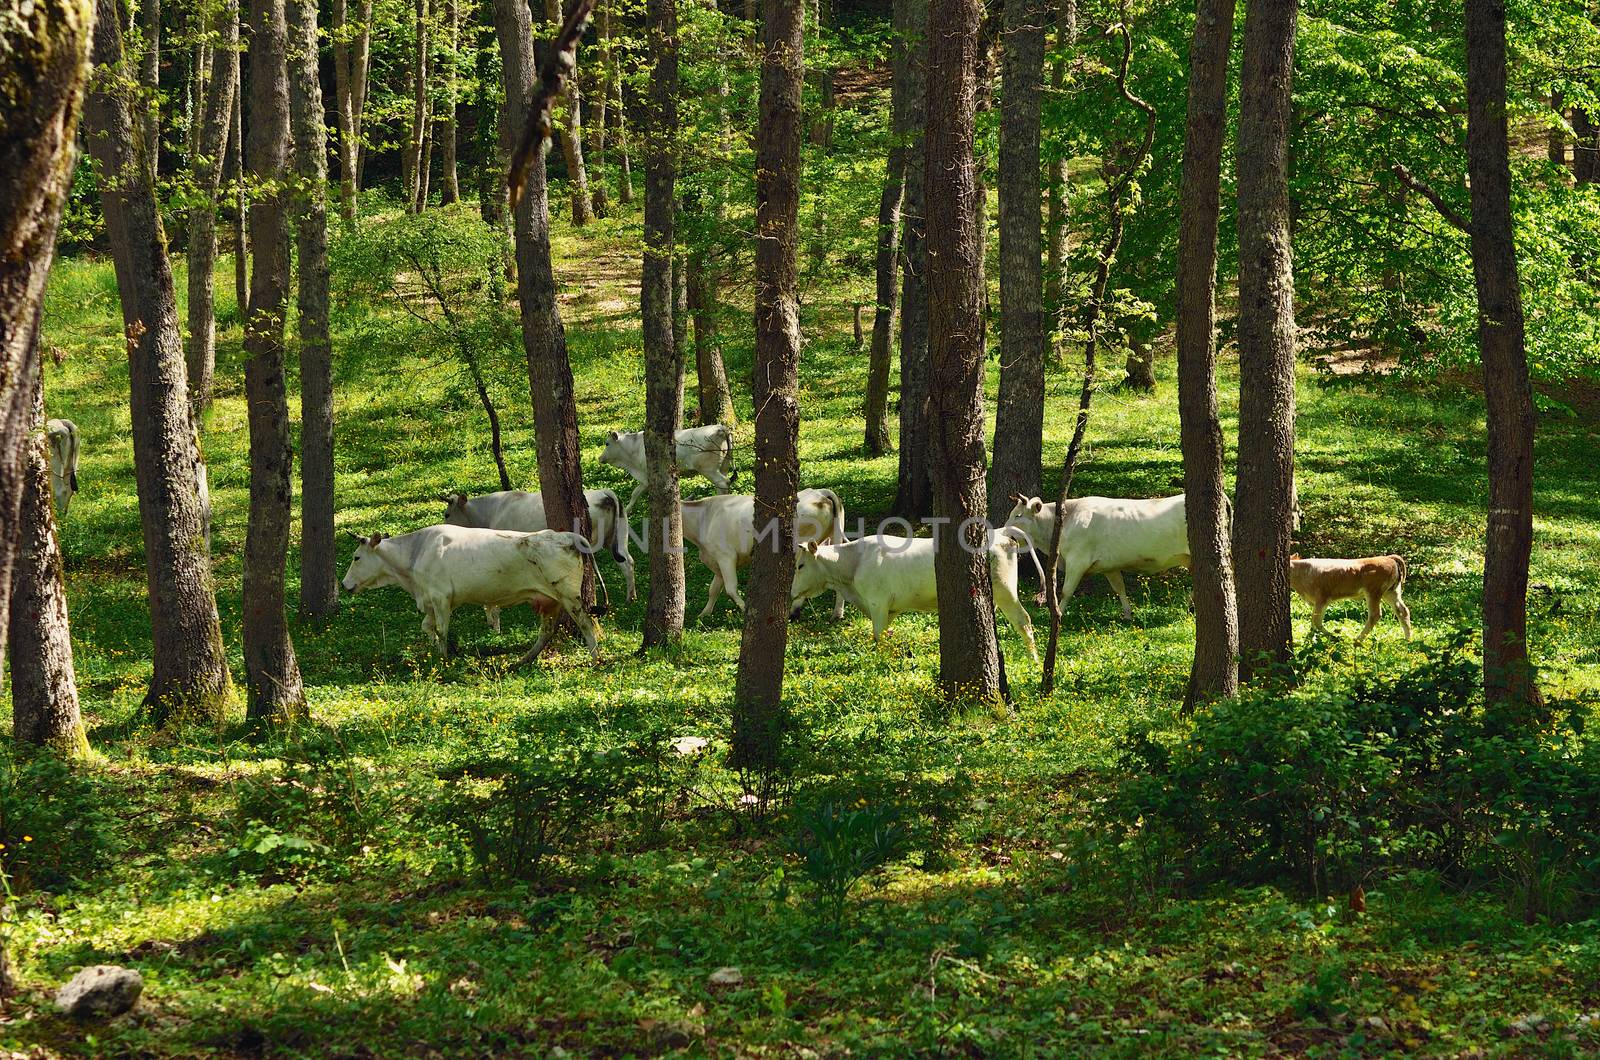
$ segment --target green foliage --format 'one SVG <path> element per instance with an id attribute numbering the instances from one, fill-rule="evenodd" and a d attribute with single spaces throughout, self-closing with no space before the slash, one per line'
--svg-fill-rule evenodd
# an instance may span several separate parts
<path id="1" fill-rule="evenodd" d="M 0 740 L 0 870 L 18 893 L 34 889 L 58 890 L 80 884 L 113 864 L 120 847 L 111 803 L 116 795 L 83 763 L 63 758 L 50 751 Z"/>
<path id="2" fill-rule="evenodd" d="M 1506 738 L 1487 728 L 1479 697 L 1479 669 L 1465 653 L 1468 634 L 1460 634 L 1402 673 L 1369 672 L 1348 685 L 1315 683 L 1303 688 L 1257 687 L 1197 713 L 1192 732 L 1174 745 L 1146 731 L 1133 731 L 1125 741 L 1119 786 L 1103 811 L 1112 829 L 1137 831 L 1186 884 L 1283 881 L 1320 895 L 1414 866 L 1435 869 L 1459 880 L 1504 880 L 1514 904 L 1527 915 L 1571 915 L 1591 907 L 1600 894 L 1593 885 L 1600 863 L 1600 749 L 1582 730 L 1583 711 L 1562 709 L 1551 729 Z"/>
<path id="3" fill-rule="evenodd" d="M 814 914 L 837 934 L 842 924 L 846 901 L 854 887 L 873 872 L 900 857 L 905 852 L 907 836 L 899 808 L 891 804 L 871 803 L 859 798 L 853 805 L 825 799 L 799 813 L 789 847 L 799 860 L 800 871 L 809 888 Z"/>

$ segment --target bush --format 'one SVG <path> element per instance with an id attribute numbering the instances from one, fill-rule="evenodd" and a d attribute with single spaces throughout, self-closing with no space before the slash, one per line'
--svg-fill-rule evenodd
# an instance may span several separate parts
<path id="1" fill-rule="evenodd" d="M 34 749 L 4 741 L 0 743 L 0 867 L 18 893 L 34 888 L 58 889 L 84 880 L 106 866 L 116 852 L 114 822 L 109 807 L 116 801 L 81 763 L 74 763 L 44 749 Z"/>
<path id="2" fill-rule="evenodd" d="M 1465 654 L 1469 634 L 1462 633 L 1404 674 L 1373 673 L 1345 687 L 1262 688 L 1198 712 L 1186 739 L 1167 745 L 1145 730 L 1125 737 L 1113 794 L 1099 808 L 1114 844 L 1132 840 L 1178 884 L 1283 882 L 1317 894 L 1344 889 L 1373 876 L 1410 868 L 1434 869 L 1459 882 L 1502 882 L 1524 914 L 1573 914 L 1594 904 L 1600 861 L 1600 747 L 1583 733 L 1583 713 L 1576 707 L 1554 710 L 1549 727 L 1508 739 L 1485 726 L 1477 665 Z"/>
<path id="3" fill-rule="evenodd" d="M 837 933 L 841 927 L 847 898 L 856 884 L 882 866 L 901 857 L 906 847 L 907 831 L 901 820 L 901 810 L 892 804 L 868 803 L 864 798 L 851 805 L 829 800 L 822 801 L 796 815 L 796 831 L 791 838 L 791 852 L 798 857 L 800 870 L 808 884 L 815 913 Z"/>

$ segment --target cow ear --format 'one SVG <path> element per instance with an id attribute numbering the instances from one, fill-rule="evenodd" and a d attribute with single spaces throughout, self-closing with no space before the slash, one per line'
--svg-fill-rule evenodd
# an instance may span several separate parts
<path id="1" fill-rule="evenodd" d="M 613 441 L 617 440 L 620 436 L 616 430 L 609 431 L 609 440 Z"/>
<path id="2" fill-rule="evenodd" d="M 376 548 L 379 543 L 383 540 L 384 535 L 380 532 L 375 532 L 366 539 L 366 544 L 370 547 Z"/>
<path id="3" fill-rule="evenodd" d="M 1291 553 L 1290 557 L 1289 557 L 1291 561 L 1296 561 L 1301 559 L 1300 553 Z"/>
<path id="4" fill-rule="evenodd" d="M 1043 507 L 1042 501 L 1038 498 L 1031 498 L 1028 502 L 1029 508 L 1034 512 L 1041 512 Z"/>
<path id="5" fill-rule="evenodd" d="M 815 555 L 818 550 L 818 546 L 816 542 L 806 542 L 806 549 L 810 554 Z"/>

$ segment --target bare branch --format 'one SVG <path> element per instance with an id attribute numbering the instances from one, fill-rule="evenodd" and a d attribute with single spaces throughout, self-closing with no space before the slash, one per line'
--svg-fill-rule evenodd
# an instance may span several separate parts
<path id="1" fill-rule="evenodd" d="M 1442 217 L 1455 228 L 1464 233 L 1470 234 L 1470 223 L 1445 200 L 1439 193 L 1423 180 L 1413 174 L 1401 163 L 1392 165 L 1392 172 L 1404 185 L 1421 195 L 1432 204 Z"/>
<path id="2" fill-rule="evenodd" d="M 548 145 L 551 133 L 551 113 L 554 100 L 563 90 L 565 82 L 576 73 L 578 43 L 586 30 L 598 0 L 576 0 L 574 5 L 539 72 L 539 82 L 535 90 L 526 124 L 510 163 L 508 182 L 511 209 L 515 210 L 520 201 L 528 172 L 536 153 L 542 154 Z"/>

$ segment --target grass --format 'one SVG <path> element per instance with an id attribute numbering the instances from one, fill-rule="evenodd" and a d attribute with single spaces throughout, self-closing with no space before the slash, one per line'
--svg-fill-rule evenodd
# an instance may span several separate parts
<path id="1" fill-rule="evenodd" d="M 115 282 L 108 262 L 60 260 L 48 291 L 44 342 L 67 356 L 46 372 L 48 406 L 83 432 L 82 490 L 63 529 L 76 662 L 94 747 L 82 812 L 105 820 L 100 862 L 20 895 L 14 941 L 25 991 L 0 1018 L 0 1046 L 30 1055 L 319 1055 L 482 1054 L 1000 1055 L 1433 1052 L 1574 1053 L 1599 1047 L 1600 961 L 1593 925 L 1519 924 L 1495 895 L 1446 892 L 1428 875 L 1392 879 L 1369 890 L 1366 914 L 1266 888 L 1163 901 L 1086 878 L 1078 822 L 1120 734 L 1132 723 L 1175 729 L 1193 640 L 1185 576 L 1131 577 L 1132 625 L 1099 579 L 1068 608 L 1058 693 L 1043 699 L 1019 638 L 1001 624 L 1016 704 L 1009 716 L 945 716 L 936 702 L 937 623 L 906 615 L 877 652 L 858 612 L 836 626 L 815 603 L 792 632 L 787 689 L 808 739 L 801 788 L 934 785 L 948 803 L 940 842 L 894 865 L 852 899 L 842 935 L 819 930 L 780 833 L 735 810 L 739 779 L 721 766 L 741 622 L 726 602 L 674 652 L 635 656 L 643 603 L 623 604 L 617 576 L 598 667 L 570 640 L 533 669 L 508 673 L 504 654 L 532 639 L 534 616 L 509 612 L 497 638 L 473 609 L 457 616 L 462 654 L 444 663 L 428 653 L 411 600 L 395 589 L 347 599 L 333 620 L 292 626 L 315 722 L 303 732 L 251 743 L 241 726 L 176 736 L 148 731 L 137 711 L 149 674 L 148 629 Z M 1320 379 L 1306 369 L 1299 386 L 1300 552 L 1308 555 L 1405 554 L 1420 643 L 1437 643 L 1477 614 L 1485 495 L 1482 401 L 1449 385 Z M 339 529 L 400 532 L 438 521 L 445 490 L 489 491 L 496 480 L 477 403 L 370 319 L 337 334 Z M 510 883 L 475 871 L 438 773 L 529 728 L 549 739 L 629 743 L 697 733 L 713 741 L 704 759 L 666 762 L 671 799 L 600 816 L 533 882 Z M 1531 644 L 1549 689 L 1573 695 L 1600 690 L 1600 423 L 1550 415 L 1540 421 Z M 559 225 L 555 246 L 590 484 L 626 484 L 596 460 L 605 432 L 642 422 L 635 216 L 576 233 Z M 884 512 L 893 498 L 896 458 L 863 459 L 858 415 L 866 362 L 849 338 L 849 300 L 832 290 L 807 303 L 801 381 L 803 482 L 835 488 L 852 516 Z M 218 595 L 231 663 L 241 671 L 239 598 L 248 483 L 240 340 L 227 261 L 219 272 L 218 402 L 207 424 Z M 1165 360 L 1154 395 L 1098 394 L 1077 492 L 1121 496 L 1165 495 L 1181 472 L 1172 362 Z M 143 1010 L 106 1027 L 74 1027 L 49 1012 L 48 993 L 81 966 L 102 961 L 136 966 L 147 978 Z M 725 349 L 742 418 L 740 465 L 748 473 L 750 329 L 744 306 L 729 306 Z M 1417 655 L 1388 617 L 1372 642 L 1324 661 L 1333 674 L 1403 666 Z M 523 484 L 537 479 L 525 392 L 503 409 L 509 466 Z M 1052 372 L 1045 462 L 1060 462 L 1078 386 L 1069 367 Z M 1225 361 L 1220 383 L 1226 434 L 1235 433 L 1236 365 Z M 703 602 L 710 575 L 690 558 L 690 615 Z M 1332 628 L 1348 638 L 1362 612 L 1353 602 L 1331 613 Z M 254 851 L 268 834 L 308 841 L 305 851 Z M 732 964 L 742 984 L 713 988 L 709 973 Z M 0 787 L 24 811 L 40 796 Z"/>

